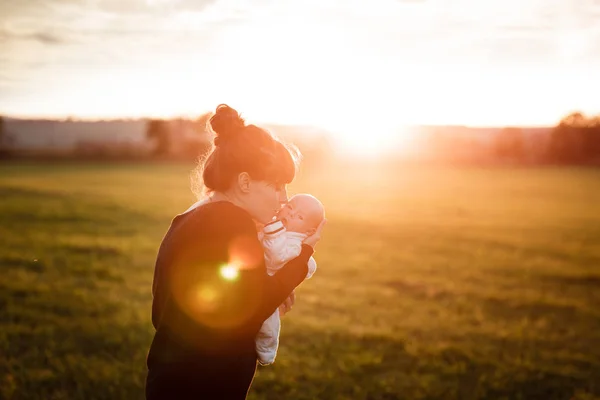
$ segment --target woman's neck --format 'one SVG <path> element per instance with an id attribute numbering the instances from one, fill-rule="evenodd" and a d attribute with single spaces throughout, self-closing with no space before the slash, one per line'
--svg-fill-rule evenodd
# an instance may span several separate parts
<path id="1" fill-rule="evenodd" d="M 245 203 L 239 197 L 234 194 L 225 192 L 219 192 L 215 191 L 210 194 L 207 199 L 208 202 L 215 202 L 224 201 L 229 202 L 245 210 L 250 214 L 249 210 L 247 208 Z M 264 225 L 258 222 L 252 216 L 252 218 L 257 225 L 257 231 L 261 231 L 263 226 Z"/>
<path id="2" fill-rule="evenodd" d="M 230 202 L 239 207 L 245 209 L 244 204 L 238 197 L 230 193 L 224 192 L 218 192 L 216 191 L 211 194 L 210 193 L 209 198 L 208 198 L 210 202 L 214 202 L 225 201 Z"/>

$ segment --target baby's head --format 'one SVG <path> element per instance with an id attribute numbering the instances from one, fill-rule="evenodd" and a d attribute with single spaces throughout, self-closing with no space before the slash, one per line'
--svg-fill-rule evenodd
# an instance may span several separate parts
<path id="1" fill-rule="evenodd" d="M 291 198 L 287 204 L 280 210 L 277 216 L 279 220 L 281 220 L 287 231 L 295 232 L 312 235 L 325 217 L 324 206 L 318 199 L 311 195 L 307 194 L 297 194 Z"/>

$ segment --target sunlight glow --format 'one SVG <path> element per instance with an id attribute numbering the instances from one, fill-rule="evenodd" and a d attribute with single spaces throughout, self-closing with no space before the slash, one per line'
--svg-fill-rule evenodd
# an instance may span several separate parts
<path id="1" fill-rule="evenodd" d="M 338 129 L 332 129 L 330 130 L 335 147 L 340 153 L 349 155 L 360 156 L 369 158 L 394 153 L 410 153 L 413 149 L 415 135 L 408 127 L 395 127 L 391 121 L 386 124 L 376 125 L 372 126 L 366 123 L 353 126 L 342 126 Z"/>
<path id="2" fill-rule="evenodd" d="M 38 73 L 19 76 L 17 63 L 9 72 L 28 84 L 21 89 L 33 94 L 0 97 L 2 112 L 24 117 L 59 118 L 73 117 L 92 118 L 195 117 L 225 102 L 242 112 L 249 122 L 316 126 L 332 132 L 333 147 L 341 152 L 376 156 L 392 150 L 409 150 L 412 139 L 404 125 L 448 125 L 493 126 L 554 124 L 562 115 L 575 109 L 588 113 L 597 113 L 598 59 L 594 54 L 592 32 L 567 25 L 544 31 L 540 12 L 562 13 L 561 0 L 550 6 L 542 1 L 523 2 L 508 0 L 493 5 L 473 0 L 462 0 L 452 7 L 434 2 L 383 0 L 372 4 L 356 0 L 343 3 L 310 1 L 300 2 L 218 2 L 202 8 L 185 7 L 175 0 L 141 0 L 154 11 L 183 8 L 161 19 L 159 26 L 148 26 L 148 35 L 131 32 L 144 41 L 132 55 L 116 53 L 110 68 L 78 68 L 60 60 L 79 60 L 87 54 L 69 46 L 53 46 L 57 61 Z M 539 35 L 540 48 L 531 52 L 523 50 L 516 39 L 521 34 L 525 40 L 534 33 Z M 33 44 L 23 40 L 15 47 L 14 58 L 26 60 L 38 50 L 28 47 Z M 119 47 L 112 36 L 106 38 L 106 51 Z M 101 26 L 106 18 L 90 13 L 90 20 Z M 497 51 L 498 61 L 488 62 Z M 515 27 L 531 27 L 523 32 Z M 481 35 L 473 44 L 474 35 Z"/>
<path id="3" fill-rule="evenodd" d="M 561 56 L 569 59 L 571 58 L 580 56 L 581 54 L 585 52 L 588 46 L 588 41 L 586 37 L 576 32 L 567 32 L 560 36 L 557 41 L 558 51 Z"/>
<path id="4" fill-rule="evenodd" d="M 226 280 L 230 281 L 234 281 L 238 278 L 239 274 L 239 270 L 236 266 L 229 264 L 228 264 L 221 267 L 219 272 L 220 272 L 221 277 L 222 277 Z"/>

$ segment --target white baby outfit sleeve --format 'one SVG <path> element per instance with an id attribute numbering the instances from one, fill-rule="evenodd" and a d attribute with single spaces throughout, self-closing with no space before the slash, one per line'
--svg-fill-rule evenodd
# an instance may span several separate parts
<path id="1" fill-rule="evenodd" d="M 306 235 L 294 232 L 287 232 L 281 221 L 275 221 L 265 226 L 259 237 L 261 239 L 265 254 L 265 261 L 268 275 L 273 275 L 289 261 L 299 255 L 301 251 L 302 242 L 306 237 Z M 275 360 L 279 343 L 280 321 L 279 309 L 265 320 L 256 338 L 256 349 L 259 363 L 262 365 L 272 364 Z M 311 277 L 316 270 L 316 261 L 311 257 L 308 264 L 308 269 L 307 279 Z"/>

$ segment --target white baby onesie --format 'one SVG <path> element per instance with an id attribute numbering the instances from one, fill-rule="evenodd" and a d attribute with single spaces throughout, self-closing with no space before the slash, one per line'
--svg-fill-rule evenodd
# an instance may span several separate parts
<path id="1" fill-rule="evenodd" d="M 295 232 L 290 232 L 286 230 L 281 221 L 277 220 L 265 226 L 259 237 L 264 248 L 267 273 L 272 276 L 289 261 L 300 254 L 303 241 L 308 235 Z M 276 310 L 272 315 L 265 320 L 256 338 L 256 349 L 259 361 L 261 365 L 265 365 L 272 364 L 275 360 L 279 343 L 280 321 L 279 310 Z M 305 279 L 309 279 L 313 275 L 317 268 L 315 260 L 311 257 L 308 263 L 308 273 Z"/>

